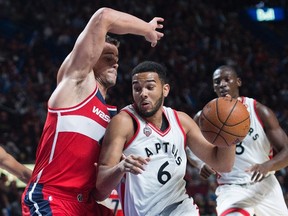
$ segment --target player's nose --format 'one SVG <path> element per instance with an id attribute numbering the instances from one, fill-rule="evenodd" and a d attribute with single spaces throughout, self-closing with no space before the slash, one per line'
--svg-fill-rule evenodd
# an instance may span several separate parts
<path id="1" fill-rule="evenodd" d="M 227 82 L 225 80 L 221 80 L 220 83 L 219 87 L 220 85 L 220 87 L 227 86 Z"/>

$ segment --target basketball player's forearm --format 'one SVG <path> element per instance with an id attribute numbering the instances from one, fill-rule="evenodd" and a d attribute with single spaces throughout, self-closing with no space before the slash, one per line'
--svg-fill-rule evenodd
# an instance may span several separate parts
<path id="1" fill-rule="evenodd" d="M 225 147 L 218 147 L 217 156 L 216 155 L 217 161 L 214 165 L 215 166 L 210 166 L 212 167 L 216 170 L 220 172 L 230 172 L 232 169 L 234 165 L 235 160 L 235 156 L 236 146 L 234 145 L 235 146 Z"/>
<path id="2" fill-rule="evenodd" d="M 30 179 L 32 174 L 32 170 L 31 170 L 23 165 L 21 164 L 17 161 L 10 155 L 8 155 L 5 160 L 2 161 L 1 167 L 6 170 L 10 173 L 15 176 L 19 179 L 25 183 L 28 183 L 29 179 Z"/>
<path id="3" fill-rule="evenodd" d="M 25 183 L 28 183 L 32 175 L 32 170 L 28 169 L 29 168 L 24 167 L 22 172 L 21 173 L 21 174 L 18 178 Z"/>
<path id="4" fill-rule="evenodd" d="M 101 25 L 105 28 L 107 32 L 109 32 L 117 34 L 132 34 L 145 36 L 150 30 L 151 32 L 151 27 L 148 23 L 141 19 L 129 14 L 111 9 L 109 8 L 102 8 L 93 15 L 92 20 L 92 22 L 94 18 L 95 22 L 93 23 L 97 24 L 102 21 Z M 100 22 L 99 20 L 100 17 Z"/>
<path id="5" fill-rule="evenodd" d="M 287 150 L 282 150 L 274 156 L 273 157 L 272 159 L 265 162 L 264 165 L 268 167 L 269 167 L 269 171 L 276 171 L 280 170 L 285 167 L 288 166 L 288 155 Z"/>
<path id="6" fill-rule="evenodd" d="M 192 152 L 190 148 L 186 148 L 187 158 L 189 163 L 193 166 L 199 169 L 200 171 L 202 167 L 205 163 L 201 160 Z"/>
<path id="7" fill-rule="evenodd" d="M 116 167 L 109 168 L 106 166 L 101 165 L 103 166 L 99 166 L 97 178 L 96 187 L 96 197 L 97 201 L 102 201 L 105 199 L 111 194 L 112 190 L 116 189 L 117 185 L 119 184 L 121 180 L 124 175 L 124 173 L 120 171 L 121 170 Z"/>

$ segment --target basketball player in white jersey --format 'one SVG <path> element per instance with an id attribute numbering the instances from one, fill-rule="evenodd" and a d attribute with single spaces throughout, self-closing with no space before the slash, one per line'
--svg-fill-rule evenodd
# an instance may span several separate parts
<path id="1" fill-rule="evenodd" d="M 273 173 L 288 165 L 288 137 L 280 126 L 278 121 L 271 109 L 251 98 L 239 96 L 239 88 L 242 83 L 235 70 L 229 66 L 221 66 L 214 71 L 213 79 L 214 90 L 218 97 L 224 96 L 228 94 L 241 101 L 247 108 L 250 114 L 251 123 L 249 132 L 243 141 L 237 144 L 236 149 L 236 157 L 234 166 L 232 171 L 228 173 L 217 172 L 217 181 L 219 185 L 216 190 L 217 200 L 217 212 L 219 216 L 248 216 L 252 215 L 261 216 L 287 216 L 288 212 L 280 185 Z M 188 149 L 189 161 L 199 168 L 201 177 L 206 179 L 212 174 L 216 173 L 217 168 L 209 166 L 201 161 Z M 199 111 L 193 119 L 198 123 L 200 112 Z M 273 150 L 277 153 L 273 156 Z"/>
<path id="2" fill-rule="evenodd" d="M 141 63 L 134 68 L 132 72 L 132 87 L 134 103 L 123 108 L 120 113 L 113 118 L 108 126 L 101 151 L 99 164 L 99 171 L 96 186 L 98 195 L 102 195 L 99 199 L 104 199 L 112 192 L 110 191 L 118 186 L 118 191 L 125 216 L 145 216 L 168 215 L 178 216 L 199 215 L 199 211 L 192 198 L 189 198 L 186 192 L 184 179 L 187 161 L 185 149 L 186 144 L 200 158 L 208 164 L 215 166 L 217 170 L 224 172 L 230 171 L 234 163 L 235 155 L 235 146 L 224 148 L 220 148 L 210 143 L 203 137 L 197 124 L 186 114 L 164 106 L 163 103 L 169 92 L 170 87 L 167 81 L 165 68 L 161 65 L 155 62 L 146 61 Z"/>

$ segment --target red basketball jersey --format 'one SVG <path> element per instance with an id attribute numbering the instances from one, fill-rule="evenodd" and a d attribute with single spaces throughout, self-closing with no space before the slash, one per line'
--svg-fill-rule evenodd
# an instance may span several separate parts
<path id="1" fill-rule="evenodd" d="M 33 182 L 43 184 L 44 188 L 50 186 L 61 190 L 73 192 L 94 190 L 96 178 L 96 170 L 94 163 L 98 161 L 100 147 L 99 143 L 104 135 L 107 126 L 112 116 L 117 112 L 116 107 L 107 106 L 98 88 L 96 88 L 94 92 L 84 101 L 78 105 L 70 108 L 60 109 L 56 109 L 48 108 L 48 113 L 42 136 L 36 154 L 36 163 L 31 180 Z"/>

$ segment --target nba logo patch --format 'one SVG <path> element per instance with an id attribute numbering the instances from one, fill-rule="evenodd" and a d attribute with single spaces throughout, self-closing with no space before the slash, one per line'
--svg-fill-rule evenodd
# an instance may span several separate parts
<path id="1" fill-rule="evenodd" d="M 143 132 L 148 138 L 150 136 L 152 132 L 151 128 L 146 125 L 144 129 L 143 128 Z"/>

